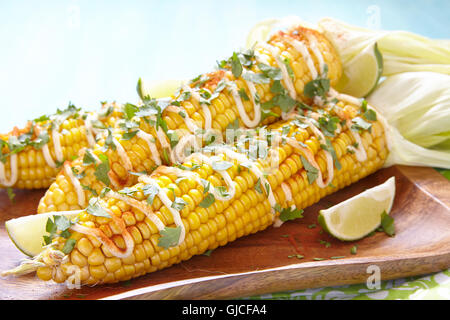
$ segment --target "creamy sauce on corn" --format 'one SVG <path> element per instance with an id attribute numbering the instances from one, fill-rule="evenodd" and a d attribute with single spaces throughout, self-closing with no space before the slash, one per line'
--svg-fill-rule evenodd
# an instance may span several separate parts
<path id="1" fill-rule="evenodd" d="M 346 124 L 355 140 L 357 144 L 357 147 L 349 146 L 349 149 L 355 152 L 355 156 L 358 161 L 362 162 L 367 160 L 367 154 L 363 144 L 362 139 L 359 133 L 351 129 L 352 123 L 351 119 L 346 119 Z M 345 101 L 356 106 L 361 107 L 362 105 L 362 100 L 345 94 L 341 94 L 334 90 L 335 89 L 330 88 L 329 94 L 333 98 L 343 101 Z M 342 116 L 345 117 L 345 115 Z"/>
<path id="2" fill-rule="evenodd" d="M 68 162 L 65 162 L 63 166 L 65 174 L 68 176 L 71 182 L 75 189 L 77 195 L 78 201 L 78 205 L 82 208 L 85 204 L 86 199 L 85 198 L 85 193 L 82 187 L 80 182 L 74 175 L 70 166 Z"/>
<path id="3" fill-rule="evenodd" d="M 56 159 L 60 162 L 64 161 L 64 158 L 61 145 L 61 135 L 58 130 L 60 128 L 53 128 L 52 131 L 52 136 L 53 140 L 54 148 Z"/>
<path id="4" fill-rule="evenodd" d="M 113 191 L 109 191 L 106 195 L 110 197 L 124 202 L 132 207 L 133 207 L 143 212 L 155 225 L 160 231 L 164 229 L 164 225 L 163 223 L 154 213 L 152 209 L 149 205 L 144 204 L 144 203 L 133 198 Z"/>
<path id="5" fill-rule="evenodd" d="M 287 68 L 283 61 L 281 61 L 279 56 L 274 47 L 267 43 L 261 43 L 260 45 L 265 49 L 270 52 L 281 71 L 282 72 L 283 80 L 287 88 L 289 94 L 292 99 L 296 100 L 297 96 L 297 94 L 291 78 L 289 75 Z"/>
<path id="6" fill-rule="evenodd" d="M 254 106 L 254 116 L 253 120 L 250 119 L 246 111 L 241 98 L 237 89 L 235 86 L 230 86 L 230 92 L 237 107 L 240 116 L 242 121 L 247 127 L 252 128 L 256 127 L 259 123 L 261 119 L 261 112 L 260 105 L 255 103 L 254 100 L 254 94 L 252 94 L 252 98 Z"/>
<path id="7" fill-rule="evenodd" d="M 117 138 L 114 138 L 112 139 L 118 153 L 118 154 L 122 161 L 123 167 L 124 165 L 125 170 L 130 171 L 133 169 L 132 164 L 128 156 L 128 155 L 121 144 L 115 139 Z"/>
<path id="8" fill-rule="evenodd" d="M 311 34 L 306 33 L 306 36 L 308 39 L 310 47 L 317 59 L 319 64 L 320 73 L 323 73 L 324 71 L 325 62 L 324 61 L 323 56 L 318 46 L 318 44 L 316 38 Z"/>
<path id="9" fill-rule="evenodd" d="M 298 40 L 291 38 L 286 37 L 286 41 L 303 57 L 310 72 L 312 77 L 312 79 L 316 79 L 319 75 L 313 61 L 308 49 L 306 45 L 302 42 Z"/>
<path id="10" fill-rule="evenodd" d="M 17 154 L 13 154 L 10 158 L 10 177 L 8 180 L 6 177 L 5 169 L 5 165 L 4 163 L 0 161 L 0 184 L 1 184 L 6 187 L 11 187 L 16 183 L 18 176 L 18 167 Z"/>
<path id="11" fill-rule="evenodd" d="M 185 229 L 183 224 L 181 218 L 180 212 L 172 207 L 173 202 L 171 201 L 163 189 L 159 187 L 159 186 L 156 181 L 150 176 L 144 176 L 146 175 L 139 177 L 139 181 L 143 183 L 152 185 L 153 186 L 158 189 L 158 194 L 157 194 L 162 203 L 167 207 L 172 214 L 174 221 L 175 225 L 180 228 L 181 231 L 180 236 L 178 240 L 178 245 L 182 243 L 184 241 L 185 235 Z M 163 227 L 164 228 L 159 230 L 161 231 L 165 228 Z"/>
<path id="12" fill-rule="evenodd" d="M 73 231 L 88 235 L 94 237 L 102 243 L 109 251 L 112 255 L 118 258 L 126 258 L 132 254 L 135 246 L 133 237 L 131 235 L 128 231 L 124 222 L 123 219 L 116 217 L 112 211 L 106 208 L 103 209 L 108 212 L 112 219 L 121 230 L 121 234 L 124 240 L 126 248 L 124 251 L 117 247 L 113 241 L 105 235 L 105 234 L 101 229 L 97 228 L 90 228 L 82 225 L 78 223 L 76 223 L 70 227 Z"/>
<path id="13" fill-rule="evenodd" d="M 334 168 L 333 159 L 331 153 L 327 150 L 322 150 L 325 152 L 327 167 L 328 176 L 326 181 L 322 181 L 322 174 L 320 173 L 320 178 L 320 179 L 317 180 L 317 184 L 320 188 L 324 188 L 328 186 L 332 180 L 334 175 Z M 306 119 L 304 122 L 309 125 L 314 133 L 318 139 L 320 143 L 324 144 L 325 142 L 325 138 L 323 134 L 320 129 L 315 126 L 312 122 Z M 321 172 L 320 167 L 317 166 L 319 171 Z"/>
<path id="14" fill-rule="evenodd" d="M 185 91 L 190 92 L 192 97 L 199 103 L 202 108 L 205 120 L 205 129 L 211 129 L 212 127 L 212 117 L 211 112 L 208 105 L 200 102 L 201 100 L 200 94 L 189 86 L 185 85 L 183 88 Z"/>
<path id="15" fill-rule="evenodd" d="M 152 159 L 157 166 L 161 165 L 161 160 L 159 152 L 156 145 L 154 141 L 154 137 L 151 135 L 147 133 L 142 130 L 138 130 L 137 134 L 137 137 L 145 141 L 149 147 Z"/>

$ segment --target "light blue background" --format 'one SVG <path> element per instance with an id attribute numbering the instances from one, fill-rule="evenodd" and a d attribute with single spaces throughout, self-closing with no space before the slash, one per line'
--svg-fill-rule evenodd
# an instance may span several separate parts
<path id="1" fill-rule="evenodd" d="M 216 60 L 229 56 L 233 50 L 244 45 L 247 33 L 253 25 L 263 19 L 296 15 L 307 21 L 314 22 L 323 17 L 328 16 L 361 26 L 367 26 L 370 21 L 369 7 L 375 5 L 380 11 L 381 29 L 403 29 L 434 38 L 449 38 L 450 0 L 394 1 L 345 1 L 339 0 L 275 1 L 237 0 L 215 1 L 90 1 L 86 0 L 24 1 L 0 0 L 0 132 L 7 132 L 15 125 L 24 126 L 25 121 L 67 106 L 69 101 L 80 107 L 92 110 L 98 109 L 100 101 L 136 102 L 137 98 L 135 88 L 138 77 L 148 80 L 179 78 L 190 78 L 213 68 Z"/>

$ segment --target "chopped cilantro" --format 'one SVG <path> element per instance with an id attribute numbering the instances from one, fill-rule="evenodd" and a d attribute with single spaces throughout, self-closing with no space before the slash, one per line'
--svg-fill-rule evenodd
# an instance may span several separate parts
<path id="1" fill-rule="evenodd" d="M 246 101 L 249 101 L 250 99 L 247 94 L 244 88 L 241 88 L 238 92 L 239 96 Z"/>
<path id="2" fill-rule="evenodd" d="M 303 214 L 303 210 L 294 208 L 295 209 L 285 208 L 287 209 L 282 209 L 282 210 L 279 217 L 281 221 L 285 222 L 286 221 L 290 220 L 294 220 L 298 218 L 302 218 L 303 217 L 302 212 Z"/>
<path id="3" fill-rule="evenodd" d="M 16 195 L 11 187 L 8 187 L 7 190 L 7 194 L 9 199 L 11 203 L 14 203 L 15 201 L 14 199 Z"/>
<path id="4" fill-rule="evenodd" d="M 304 167 L 307 172 L 307 176 L 309 184 L 311 184 L 317 179 L 318 175 L 319 172 L 317 168 L 310 164 L 307 159 L 305 159 L 302 155 L 301 157 L 301 161 Z"/>
<path id="5" fill-rule="evenodd" d="M 330 88 L 330 80 L 328 79 L 316 79 L 307 83 L 304 88 L 304 93 L 306 97 L 312 98 L 316 96 L 323 97 L 321 98 L 326 98 L 326 95 Z"/>
<path id="6" fill-rule="evenodd" d="M 207 208 L 211 206 L 215 201 L 215 198 L 213 194 L 209 193 L 204 198 L 199 204 L 199 206 L 203 208 Z"/>
<path id="7" fill-rule="evenodd" d="M 74 239 L 67 239 L 62 249 L 62 252 L 66 254 L 66 255 L 70 253 L 73 250 L 76 243 L 76 240 Z"/>
<path id="8" fill-rule="evenodd" d="M 86 212 L 94 216 L 101 217 L 111 218 L 110 214 L 103 208 L 99 205 L 99 199 L 97 198 L 92 198 L 89 200 L 89 204 L 87 208 L 86 207 Z"/>
<path id="9" fill-rule="evenodd" d="M 229 193 L 226 187 L 224 186 L 218 186 L 216 187 L 215 188 L 216 192 L 222 197 L 228 197 L 229 195 Z"/>
<path id="10" fill-rule="evenodd" d="M 271 79 L 274 80 L 282 80 L 283 78 L 282 73 L 280 68 L 273 67 L 269 65 L 262 63 L 258 63 L 258 67 L 263 73 L 266 77 Z"/>
<path id="11" fill-rule="evenodd" d="M 256 73 L 252 71 L 248 71 L 242 75 L 243 78 L 248 81 L 258 84 L 266 84 L 270 83 L 270 78 L 268 77 L 263 73 Z"/>
<path id="12" fill-rule="evenodd" d="M 146 200 L 148 204 L 152 205 L 155 197 L 158 193 L 159 191 L 158 187 L 157 187 L 153 185 L 144 185 L 142 189 L 144 196 L 148 196 Z"/>
<path id="13" fill-rule="evenodd" d="M 350 128 L 357 131 L 362 130 L 368 130 L 370 133 L 372 125 L 372 124 L 364 120 L 363 118 L 359 117 L 354 117 L 356 118 L 352 119 L 353 124 Z"/>
<path id="14" fill-rule="evenodd" d="M 391 216 L 386 213 L 384 210 L 381 216 L 381 225 L 385 233 L 389 235 L 389 236 L 393 236 L 395 235 L 395 231 L 394 220 Z"/>
<path id="15" fill-rule="evenodd" d="M 183 199 L 179 197 L 175 197 L 174 201 L 172 203 L 171 207 L 178 211 L 184 210 L 183 209 L 187 204 L 187 202 Z"/>
<path id="16" fill-rule="evenodd" d="M 213 161 L 211 165 L 212 165 L 212 169 L 218 171 L 223 171 L 228 169 L 234 165 L 230 162 L 224 161 Z"/>
<path id="17" fill-rule="evenodd" d="M 101 162 L 96 168 L 94 174 L 97 179 L 98 180 L 102 182 L 107 186 L 111 185 L 110 184 L 110 180 L 108 174 L 110 170 L 110 167 L 108 157 L 105 155 L 101 154 L 99 157 L 101 161 Z"/>
<path id="18" fill-rule="evenodd" d="M 126 103 L 123 108 L 124 113 L 127 119 L 130 120 L 134 117 L 139 110 L 140 109 L 136 106 L 132 104 L 128 103 Z"/>
<path id="19" fill-rule="evenodd" d="M 235 52 L 234 52 L 231 58 L 231 64 L 232 74 L 237 78 L 241 76 L 243 69 L 243 68 L 237 53 Z"/>
<path id="20" fill-rule="evenodd" d="M 129 140 L 133 138 L 138 133 L 137 129 L 136 131 L 126 132 L 122 135 L 122 139 L 125 140 Z"/>
<path id="21" fill-rule="evenodd" d="M 181 227 L 179 226 L 172 228 L 174 227 L 167 227 L 167 225 L 164 229 L 160 231 L 161 237 L 160 237 L 157 245 L 166 249 L 177 245 L 181 234 Z"/>

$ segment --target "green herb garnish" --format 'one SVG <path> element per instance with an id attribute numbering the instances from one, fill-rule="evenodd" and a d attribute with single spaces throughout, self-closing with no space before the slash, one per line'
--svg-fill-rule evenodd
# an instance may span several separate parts
<path id="1" fill-rule="evenodd" d="M 162 230 L 160 231 L 161 237 L 160 237 L 157 245 L 166 249 L 177 245 L 181 234 L 181 227 L 179 226 L 172 228 L 174 227 L 167 227 L 167 226 Z"/>

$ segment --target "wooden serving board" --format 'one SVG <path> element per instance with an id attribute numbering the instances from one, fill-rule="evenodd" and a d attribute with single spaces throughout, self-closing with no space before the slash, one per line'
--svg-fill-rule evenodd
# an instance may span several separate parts
<path id="1" fill-rule="evenodd" d="M 32 275 L 16 278 L 0 279 L 0 299 L 221 299 L 233 298 L 280 291 L 359 283 L 365 283 L 371 274 L 366 273 L 368 266 L 375 265 L 380 268 L 382 280 L 436 272 L 450 267 L 450 182 L 431 168 L 395 166 L 377 172 L 353 185 L 325 198 L 318 203 L 306 209 L 303 219 L 287 222 L 280 228 L 271 227 L 266 230 L 237 240 L 212 252 L 210 256 L 200 255 L 172 267 L 123 283 L 69 290 L 64 284 L 44 283 Z M 311 228 L 311 224 L 317 224 L 318 211 L 340 202 L 385 181 L 395 175 L 397 191 L 391 215 L 395 218 L 396 235 L 392 238 L 380 232 L 356 242 L 345 243 L 335 239 L 322 232 L 320 227 Z M 44 190 L 32 191 L 17 191 L 16 204 L 10 204 L 5 191 L 0 191 L 0 270 L 8 269 L 17 265 L 24 256 L 14 246 L 7 236 L 3 222 L 14 217 L 33 213 Z M 358 247 L 356 256 L 349 252 L 356 243 Z M 288 256 L 302 253 L 303 259 Z M 327 247 L 321 240 L 328 242 L 332 245 Z M 344 256 L 338 260 L 330 258 Z M 326 258 L 319 262 L 315 258 Z"/>

